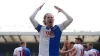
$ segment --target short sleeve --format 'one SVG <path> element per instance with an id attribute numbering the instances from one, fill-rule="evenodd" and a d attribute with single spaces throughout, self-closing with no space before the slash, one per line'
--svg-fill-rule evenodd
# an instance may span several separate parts
<path id="1" fill-rule="evenodd" d="M 17 49 L 18 48 L 14 49 L 14 51 L 13 55 L 17 55 Z"/>
<path id="2" fill-rule="evenodd" d="M 40 32 L 42 25 L 38 24 L 37 28 L 35 29 L 39 32 Z"/>
<path id="3" fill-rule="evenodd" d="M 31 56 L 30 50 L 27 48 L 26 49 L 27 56 Z"/>

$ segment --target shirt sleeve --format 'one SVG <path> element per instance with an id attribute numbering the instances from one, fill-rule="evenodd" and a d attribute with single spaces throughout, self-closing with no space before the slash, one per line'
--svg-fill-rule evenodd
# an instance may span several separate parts
<path id="1" fill-rule="evenodd" d="M 26 56 L 31 56 L 30 50 L 27 48 L 26 49 L 26 53 L 27 51 Z"/>
<path id="2" fill-rule="evenodd" d="M 42 25 L 38 24 L 37 28 L 34 28 L 39 32 L 40 32 Z"/>
<path id="3" fill-rule="evenodd" d="M 73 44 L 75 45 L 72 47 L 77 48 L 77 44 Z"/>
<path id="4" fill-rule="evenodd" d="M 36 14 L 37 14 L 40 9 L 41 8 L 37 8 L 35 12 L 30 16 L 30 20 L 35 29 L 39 32 L 41 28 L 41 26 L 35 19 Z"/>
<path id="5" fill-rule="evenodd" d="M 13 55 L 17 55 L 17 49 L 14 49 L 14 51 Z"/>
<path id="6" fill-rule="evenodd" d="M 67 20 L 66 19 L 63 23 L 59 24 L 59 27 L 61 30 L 62 31 L 68 26 L 72 23 L 73 19 L 72 17 L 68 15 L 65 11 L 62 10 L 61 12 L 66 16 Z"/>

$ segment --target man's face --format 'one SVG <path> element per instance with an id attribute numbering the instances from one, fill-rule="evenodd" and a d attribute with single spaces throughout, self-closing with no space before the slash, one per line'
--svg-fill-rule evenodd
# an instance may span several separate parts
<path id="1" fill-rule="evenodd" d="M 79 40 L 75 39 L 75 43 L 78 44 Z"/>
<path id="2" fill-rule="evenodd" d="M 74 44 L 69 44 L 71 45 L 71 49 L 74 45 Z"/>
<path id="3" fill-rule="evenodd" d="M 26 47 L 27 46 L 25 42 L 24 47 Z"/>
<path id="4" fill-rule="evenodd" d="M 90 46 L 91 45 L 87 44 L 87 49 L 90 50 Z"/>
<path id="5" fill-rule="evenodd" d="M 52 14 L 48 14 L 46 17 L 45 22 L 46 22 L 46 26 L 52 27 L 54 23 L 54 16 Z"/>
<path id="6" fill-rule="evenodd" d="M 84 45 L 84 50 L 88 50 L 88 46 L 86 45 Z"/>

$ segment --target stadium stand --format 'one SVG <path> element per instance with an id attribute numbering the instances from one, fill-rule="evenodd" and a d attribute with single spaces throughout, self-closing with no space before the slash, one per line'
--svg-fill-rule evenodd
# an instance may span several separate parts
<path id="1" fill-rule="evenodd" d="M 22 41 L 26 41 L 27 42 L 27 46 L 30 50 L 32 55 L 35 56 L 37 56 L 38 52 L 38 49 L 39 45 L 38 47 L 39 43 L 39 34 L 36 32 L 0 32 L 0 56 L 12 56 L 14 48 L 18 47 L 19 46 L 19 42 Z M 84 43 L 91 42 L 94 44 L 94 48 L 98 49 L 99 51 L 100 49 L 100 33 L 98 32 L 63 32 L 61 38 L 60 43 L 61 41 L 61 45 L 60 45 L 62 49 L 63 42 L 66 40 L 73 41 L 74 41 L 74 38 L 79 37 L 81 37 L 83 39 Z"/>

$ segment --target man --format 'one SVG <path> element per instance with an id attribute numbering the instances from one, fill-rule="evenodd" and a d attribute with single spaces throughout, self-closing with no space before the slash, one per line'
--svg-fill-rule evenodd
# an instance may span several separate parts
<path id="1" fill-rule="evenodd" d="M 14 51 L 13 56 L 32 56 L 30 55 L 30 51 L 27 47 L 26 49 L 26 42 L 21 41 L 23 42 L 20 43 L 20 47 L 15 48 Z"/>
<path id="2" fill-rule="evenodd" d="M 81 38 L 75 38 L 75 43 L 73 47 L 72 49 L 71 47 L 71 49 L 67 51 L 63 51 L 63 53 L 68 53 L 74 51 L 72 54 L 74 53 L 74 55 L 72 56 L 83 56 L 84 52 L 83 51 L 83 47 L 82 42 L 83 42 Z"/>
<path id="3" fill-rule="evenodd" d="M 62 50 L 61 48 L 62 51 L 67 49 L 66 48 L 67 46 L 68 50 L 72 48 L 75 43 L 73 42 L 69 42 L 67 39 L 64 43 Z"/>
<path id="4" fill-rule="evenodd" d="M 30 18 L 30 20 L 35 28 L 39 33 L 40 38 L 39 51 L 39 56 L 59 56 L 59 51 L 60 43 L 60 39 L 62 32 L 66 27 L 70 25 L 73 20 L 72 17 L 69 16 L 65 11 L 60 8 L 56 6 L 54 6 L 56 10 L 57 9 L 60 13 L 61 12 L 66 16 L 67 20 L 66 20 L 62 23 L 59 25 L 55 25 L 54 27 L 54 15 L 53 15 L 50 13 L 46 13 L 44 16 L 43 22 L 45 26 L 40 25 L 35 19 L 35 17 L 38 11 L 42 8 L 44 4 L 42 5 L 38 8 L 36 10 L 32 15 Z"/>
<path id="5" fill-rule="evenodd" d="M 89 52 L 88 50 L 89 56 L 100 56 L 99 51 L 93 48 L 93 44 L 91 43 L 89 43 L 87 44 L 88 48 Z"/>
<path id="6" fill-rule="evenodd" d="M 64 55 L 63 52 L 64 51 L 66 50 L 66 47 L 69 51 L 72 47 L 73 49 L 73 47 L 75 43 L 73 42 L 69 42 L 67 39 L 64 43 L 63 47 L 60 51 L 60 54 L 63 55 Z M 71 51 L 70 53 L 64 54 L 67 56 L 72 56 L 73 55 Z M 73 50 L 73 52 L 74 52 L 74 51 Z"/>
<path id="7" fill-rule="evenodd" d="M 88 46 L 85 44 L 83 45 L 84 49 L 84 56 L 89 56 L 88 50 Z"/>

